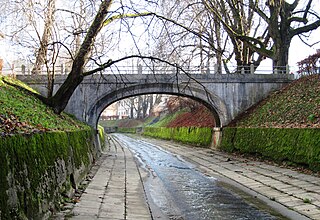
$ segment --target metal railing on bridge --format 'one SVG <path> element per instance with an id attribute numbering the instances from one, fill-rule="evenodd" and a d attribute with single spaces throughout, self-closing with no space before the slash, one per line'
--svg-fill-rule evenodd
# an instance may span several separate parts
<path id="1" fill-rule="evenodd" d="M 218 74 L 217 66 L 204 67 L 194 66 L 190 67 L 164 66 L 146 66 L 139 65 L 135 66 L 112 66 L 100 72 L 97 72 L 97 74 L 153 74 L 175 74 L 179 73 L 198 74 Z M 290 69 L 288 65 L 274 68 L 264 66 L 260 66 L 257 68 L 253 65 L 249 66 L 242 66 L 234 67 L 230 68 L 230 71 L 223 70 L 221 74 L 228 74 L 226 73 L 235 74 L 290 74 Z M 30 69 L 23 64 L 22 66 L 13 68 L 3 68 L 0 72 L 5 75 L 14 75 L 18 74 L 25 75 L 32 75 L 31 67 Z M 69 68 L 65 67 L 65 65 L 59 65 L 54 68 L 54 75 L 61 75 L 68 74 L 70 70 Z M 52 74 L 53 70 L 48 71 L 45 67 L 42 70 L 38 71 L 37 75 L 46 75 L 50 72 Z"/>

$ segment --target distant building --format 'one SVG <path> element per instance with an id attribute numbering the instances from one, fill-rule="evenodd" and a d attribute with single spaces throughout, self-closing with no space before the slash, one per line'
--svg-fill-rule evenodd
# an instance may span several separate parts
<path id="1" fill-rule="evenodd" d="M 101 114 L 100 119 L 103 120 L 114 120 L 118 119 L 117 112 L 117 103 L 114 103 L 112 104 L 105 109 Z"/>
<path id="2" fill-rule="evenodd" d="M 158 104 L 153 106 L 152 113 L 152 115 L 156 116 L 157 117 L 158 117 L 167 112 L 168 110 L 167 103 L 168 97 L 167 95 L 163 95 L 161 99 L 161 102 Z"/>
<path id="3" fill-rule="evenodd" d="M 126 104 L 125 100 L 121 100 L 121 101 L 116 102 L 107 107 L 102 113 L 100 117 L 101 120 L 111 120 L 124 119 L 129 117 L 129 110 L 130 109 L 126 108 Z"/>

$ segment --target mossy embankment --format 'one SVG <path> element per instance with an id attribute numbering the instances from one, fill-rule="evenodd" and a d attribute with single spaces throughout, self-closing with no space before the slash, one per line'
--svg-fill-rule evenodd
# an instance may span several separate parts
<path id="1" fill-rule="evenodd" d="M 203 106 L 199 106 L 198 108 L 192 110 L 188 109 L 183 109 L 172 114 L 167 115 L 159 119 L 159 121 L 144 128 L 143 134 L 147 136 L 169 140 L 171 140 L 186 144 L 190 144 L 194 146 L 205 147 L 210 147 L 212 141 L 213 133 L 213 127 L 215 126 L 215 122 L 211 112 L 207 108 Z"/>
<path id="2" fill-rule="evenodd" d="M 305 167 L 315 171 L 320 171 L 320 75 L 312 75 L 314 76 L 305 77 L 295 81 L 281 90 L 274 93 L 264 100 L 241 115 L 223 129 L 223 134 L 220 148 L 227 151 L 231 152 L 238 151 L 236 152 L 247 153 L 257 155 L 279 162 L 284 162 L 288 164 L 294 164 Z"/>
<path id="3" fill-rule="evenodd" d="M 0 75 L 0 137 L 0 169 L 0 219 L 41 219 L 60 207 L 64 197 L 68 195 L 76 185 L 85 175 L 97 152 L 94 147 L 93 132 L 90 127 L 78 121 L 66 114 L 57 115 L 34 96 L 22 89 L 13 85 L 18 85 L 30 90 L 27 86 L 11 78 L 5 77 Z"/>
<path id="4" fill-rule="evenodd" d="M 204 127 L 169 127 L 171 128 L 165 127 L 146 127 L 145 129 L 144 127 L 143 135 L 151 137 L 163 139 L 168 140 L 173 140 L 179 142 L 196 146 L 205 147 L 209 147 L 211 143 L 213 130 L 212 128 Z"/>

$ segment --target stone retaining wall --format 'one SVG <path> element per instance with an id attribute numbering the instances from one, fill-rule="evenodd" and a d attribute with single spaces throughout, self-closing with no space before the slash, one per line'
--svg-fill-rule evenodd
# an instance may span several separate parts
<path id="1" fill-rule="evenodd" d="M 94 136 L 92 130 L 88 130 L 69 132 L 55 132 L 41 133 L 30 135 L 17 135 L 0 138 L 0 219 L 44 219 L 49 217 L 51 212 L 59 208 L 63 199 L 72 193 L 80 181 L 84 177 L 97 154 L 94 145 Z"/>

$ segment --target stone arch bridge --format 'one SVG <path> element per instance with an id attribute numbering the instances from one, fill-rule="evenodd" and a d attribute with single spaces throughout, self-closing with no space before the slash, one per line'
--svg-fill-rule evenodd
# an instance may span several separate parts
<path id="1" fill-rule="evenodd" d="M 293 76 L 285 74 L 278 75 L 274 74 L 196 74 L 189 75 L 180 74 L 97 74 L 85 78 L 72 96 L 67 106 L 66 111 L 74 115 L 81 120 L 96 128 L 100 114 L 109 105 L 119 100 L 133 96 L 147 94 L 169 94 L 189 97 L 202 103 L 208 107 L 212 112 L 215 118 L 218 127 L 224 126 L 238 115 L 265 97 L 272 91 L 279 89 L 293 80 Z M 17 78 L 26 83 L 43 94 L 47 94 L 46 81 L 47 79 L 45 75 L 17 75 Z M 66 75 L 56 75 L 54 89 L 56 91 L 66 78 Z"/>

